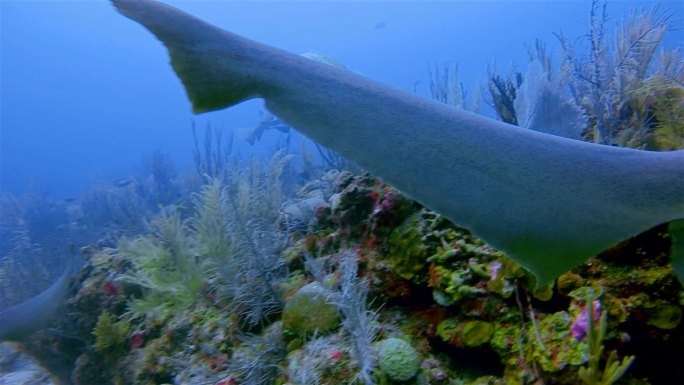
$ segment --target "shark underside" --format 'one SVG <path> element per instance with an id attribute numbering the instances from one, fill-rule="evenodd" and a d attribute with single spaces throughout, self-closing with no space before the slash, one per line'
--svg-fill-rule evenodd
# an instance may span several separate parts
<path id="1" fill-rule="evenodd" d="M 120 12 L 143 25 L 159 38 L 168 49 L 173 67 L 180 78 L 197 113 L 225 108 L 251 98 L 263 98 L 268 109 L 287 123 L 321 144 L 338 152 L 399 189 L 410 197 L 453 221 L 500 250 L 535 274 L 540 284 L 546 283 L 590 257 L 626 239 L 657 225 L 684 217 L 684 151 L 654 152 L 599 145 L 550 135 L 503 123 L 387 86 L 351 72 L 237 36 L 164 4 L 148 0 L 112 0 Z"/>

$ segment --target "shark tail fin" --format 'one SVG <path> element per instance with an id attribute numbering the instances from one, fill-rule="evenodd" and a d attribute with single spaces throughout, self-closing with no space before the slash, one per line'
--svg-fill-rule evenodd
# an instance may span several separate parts
<path id="1" fill-rule="evenodd" d="M 241 56 L 244 51 L 240 49 L 245 39 L 216 27 L 172 7 L 155 1 L 133 0 L 111 0 L 117 10 L 125 16 L 140 23 L 153 33 L 168 49 L 172 66 L 178 76 L 182 81 L 195 113 L 199 113 L 226 108 L 246 100 L 260 96 L 258 77 L 250 64 L 248 55 Z M 232 52 L 235 57 L 233 63 L 217 60 L 225 56 L 225 52 Z"/>

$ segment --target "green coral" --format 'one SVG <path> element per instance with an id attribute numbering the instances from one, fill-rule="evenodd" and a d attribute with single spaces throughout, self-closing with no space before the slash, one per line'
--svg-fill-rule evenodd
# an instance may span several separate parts
<path id="1" fill-rule="evenodd" d="M 588 326 L 587 335 L 589 356 L 588 365 L 579 369 L 578 376 L 584 385 L 611 385 L 621 377 L 627 370 L 633 361 L 635 356 L 628 356 L 619 361 L 615 351 L 611 351 L 605 363 L 603 370 L 600 367 L 600 362 L 603 357 L 604 350 L 603 341 L 606 332 L 607 322 L 607 310 L 602 310 L 598 324 L 594 319 L 594 301 L 601 296 L 594 294 L 586 297 L 588 318 Z"/>
<path id="2" fill-rule="evenodd" d="M 648 323 L 660 329 L 669 330 L 676 328 L 680 324 L 682 317 L 682 311 L 679 306 L 671 304 L 665 301 L 657 301 L 650 311 Z"/>
<path id="3" fill-rule="evenodd" d="M 126 320 L 115 321 L 114 316 L 108 312 L 104 312 L 99 317 L 95 327 L 92 332 L 96 339 L 94 347 L 97 352 L 104 353 L 110 353 L 117 354 L 122 352 L 123 346 L 128 339 L 131 329 L 130 325 Z"/>
<path id="4" fill-rule="evenodd" d="M 568 365 L 579 365 L 586 361 L 585 351 L 586 343 L 579 341 L 572 336 L 571 331 L 573 319 L 568 312 L 560 311 L 543 317 L 538 323 L 537 330 L 533 327 L 528 330 L 527 340 L 530 342 L 527 351 L 528 360 L 538 362 L 545 372 L 551 373 L 560 371 Z"/>
<path id="5" fill-rule="evenodd" d="M 329 301 L 327 292 L 318 282 L 312 282 L 302 287 L 289 299 L 284 308 L 282 316 L 284 330 L 289 334 L 299 337 L 304 336 L 310 336 L 316 333 L 325 333 L 336 329 L 340 323 L 337 306 Z"/>
<path id="6" fill-rule="evenodd" d="M 505 298 L 509 298 L 515 291 L 519 287 L 526 288 L 531 291 L 534 297 L 543 300 L 549 299 L 552 289 L 553 283 L 537 288 L 536 279 L 533 274 L 514 261 L 505 257 L 499 252 L 493 254 L 498 258 L 490 264 L 489 271 L 491 271 L 491 278 L 487 283 L 487 289 L 491 292 L 495 292 Z"/>
<path id="7" fill-rule="evenodd" d="M 684 285 L 684 220 L 678 220 L 669 223 L 668 230 L 671 240 L 671 247 L 670 251 L 672 268 L 675 272 L 680 282 Z"/>
<path id="8" fill-rule="evenodd" d="M 122 239 L 119 244 L 119 256 L 124 259 L 130 261 L 134 268 L 123 277 L 127 282 L 140 286 L 143 290 L 143 297 L 130 299 L 129 312 L 134 317 L 143 315 L 151 319 L 165 319 L 175 312 L 188 306 L 195 301 L 203 289 L 206 282 L 206 275 L 201 263 L 194 254 L 186 225 L 176 210 L 163 211 L 150 222 L 151 236 L 143 236 L 133 240 Z"/>
<path id="9" fill-rule="evenodd" d="M 458 335 L 459 324 L 459 320 L 456 318 L 449 318 L 439 323 L 436 330 L 436 333 L 443 341 L 453 343 Z"/>
<path id="10" fill-rule="evenodd" d="M 228 223 L 223 213 L 225 202 L 228 197 L 228 190 L 218 178 L 209 178 L 207 183 L 200 190 L 200 192 L 192 194 L 192 200 L 194 211 L 194 215 L 188 221 L 197 254 L 203 259 L 215 259 L 219 260 L 231 254 L 232 249 L 228 236 L 227 227 Z"/>
<path id="11" fill-rule="evenodd" d="M 657 74 L 644 80 L 642 86 L 633 91 L 634 98 L 632 102 L 637 108 L 642 110 L 642 115 L 652 114 L 652 120 L 656 123 L 653 131 L 648 139 L 649 147 L 662 151 L 684 149 L 684 87 L 675 80 L 661 74 Z"/>
<path id="12" fill-rule="evenodd" d="M 559 277 L 557 280 L 557 291 L 563 295 L 567 295 L 574 290 L 581 287 L 585 284 L 585 280 L 579 275 L 573 272 L 567 272 Z"/>
<path id="13" fill-rule="evenodd" d="M 562 311 L 546 315 L 532 315 L 535 319 L 531 319 L 527 327 L 522 327 L 517 323 L 496 323 L 489 345 L 498 353 L 506 367 L 506 375 L 507 383 L 525 383 L 541 375 L 559 374 L 570 366 L 577 366 L 587 362 L 587 342 L 578 340 L 572 335 L 573 313 L 578 310 L 571 307 L 571 312 Z M 542 370 L 538 373 L 533 372 L 531 368 L 537 368 Z"/>
<path id="14" fill-rule="evenodd" d="M 408 218 L 398 227 L 391 232 L 389 239 L 389 255 L 393 266 L 393 270 L 401 277 L 409 280 L 415 277 L 420 272 L 424 270 L 429 253 L 428 247 L 423 240 L 424 234 L 421 230 L 424 223 L 424 214 L 422 211 L 414 214 Z"/>
<path id="15" fill-rule="evenodd" d="M 492 323 L 481 321 L 469 321 L 463 326 L 462 336 L 464 344 L 469 347 L 474 347 L 482 345 L 489 342 L 494 331 L 494 326 Z"/>
<path id="16" fill-rule="evenodd" d="M 439 323 L 437 327 L 437 335 L 443 340 L 456 346 L 475 347 L 488 343 L 495 331 L 495 327 L 492 323 L 478 320 L 461 322 L 458 318 L 449 318 Z"/>
<path id="17" fill-rule="evenodd" d="M 418 373 L 420 362 L 417 351 L 407 342 L 399 338 L 389 338 L 381 343 L 379 348 L 378 363 L 383 372 L 396 381 L 406 381 L 414 377 Z"/>

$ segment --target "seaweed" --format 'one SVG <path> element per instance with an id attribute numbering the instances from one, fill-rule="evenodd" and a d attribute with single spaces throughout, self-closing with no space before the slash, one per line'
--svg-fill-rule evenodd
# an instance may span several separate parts
<path id="1" fill-rule="evenodd" d="M 591 8 L 589 30 L 586 36 L 589 47 L 589 54 L 586 58 L 579 56 L 571 41 L 560 33 L 556 35 L 561 45 L 563 56 L 561 72 L 572 96 L 590 118 L 590 125 L 584 135 L 585 139 L 596 143 L 643 148 L 646 136 L 649 132 L 648 120 L 642 108 L 635 108 L 629 94 L 644 85 L 650 69 L 658 59 L 657 49 L 666 33 L 672 29 L 672 13 L 664 12 L 655 6 L 647 11 L 634 11 L 623 21 L 614 37 L 614 44 L 610 44 L 606 26 L 608 18 L 605 1 L 593 0 Z"/>
<path id="2" fill-rule="evenodd" d="M 144 315 L 149 320 L 164 319 L 194 302 L 202 291 L 206 282 L 206 276 L 201 263 L 195 256 L 191 247 L 187 226 L 181 219 L 178 211 L 173 208 L 162 212 L 149 223 L 150 235 L 139 237 L 133 240 L 121 239 L 118 248 L 118 256 L 130 262 L 133 267 L 123 278 L 127 282 L 143 288 L 143 296 L 139 298 L 132 298 L 129 303 L 129 312 L 133 318 Z"/>
<path id="3" fill-rule="evenodd" d="M 108 312 L 103 312 L 99 317 L 92 333 L 96 338 L 94 345 L 95 350 L 100 353 L 105 354 L 111 358 L 117 358 L 126 352 L 127 343 L 131 327 L 129 323 L 125 320 L 115 321 L 114 316 Z"/>
<path id="4" fill-rule="evenodd" d="M 230 135 L 224 142 L 222 135 L 223 130 L 219 129 L 213 129 L 209 123 L 205 126 L 203 139 L 201 148 L 198 140 L 198 136 L 194 120 L 192 123 L 192 132 L 194 148 L 193 149 L 193 163 L 196 175 L 201 177 L 205 175 L 214 178 L 223 179 L 228 172 L 230 164 L 230 156 L 232 152 L 233 142 L 234 136 L 231 130 Z"/>
<path id="5" fill-rule="evenodd" d="M 518 119 L 515 108 L 515 101 L 517 97 L 519 89 L 523 83 L 523 75 L 519 72 L 512 72 L 505 78 L 495 72 L 495 70 L 490 70 L 489 76 L 488 87 L 492 99 L 491 103 L 500 119 L 508 124 L 518 125 Z"/>
<path id="6" fill-rule="evenodd" d="M 188 223 L 195 246 L 195 252 L 203 259 L 213 263 L 219 263 L 225 259 L 232 251 L 232 246 L 229 240 L 227 230 L 227 222 L 223 211 L 228 199 L 228 189 L 223 184 L 220 179 L 207 176 L 207 183 L 201 187 L 199 192 L 193 193 L 191 200 L 194 210 L 194 215 L 188 219 Z"/>

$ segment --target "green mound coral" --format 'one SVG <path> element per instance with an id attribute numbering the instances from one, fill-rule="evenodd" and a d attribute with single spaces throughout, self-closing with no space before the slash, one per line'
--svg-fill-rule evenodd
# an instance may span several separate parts
<path id="1" fill-rule="evenodd" d="M 476 347 L 489 342 L 494 331 L 494 327 L 491 323 L 482 321 L 470 321 L 465 324 L 462 332 L 463 340 L 464 344 L 469 347 Z"/>
<path id="2" fill-rule="evenodd" d="M 391 378 L 397 381 L 406 381 L 412 378 L 417 374 L 420 364 L 420 360 L 417 352 L 409 343 L 399 338 L 389 338 L 381 343 L 379 347 L 378 363 L 382 371 Z"/>
<path id="3" fill-rule="evenodd" d="M 337 306 L 328 300 L 328 294 L 324 288 L 317 282 L 313 282 L 302 287 L 289 299 L 284 308 L 282 316 L 284 330 L 289 334 L 297 337 L 311 335 L 315 333 L 325 333 L 336 329 L 340 323 Z"/>
<path id="4" fill-rule="evenodd" d="M 660 329 L 669 330 L 676 328 L 680 324 L 682 317 L 682 310 L 677 306 L 664 301 L 658 301 L 650 311 L 648 323 Z"/>
<path id="5" fill-rule="evenodd" d="M 451 318 L 441 322 L 437 327 L 437 335 L 444 341 L 459 347 L 476 347 L 488 343 L 494 334 L 495 328 L 493 324 L 489 322 L 475 320 L 471 321 L 460 322 L 458 318 Z"/>

